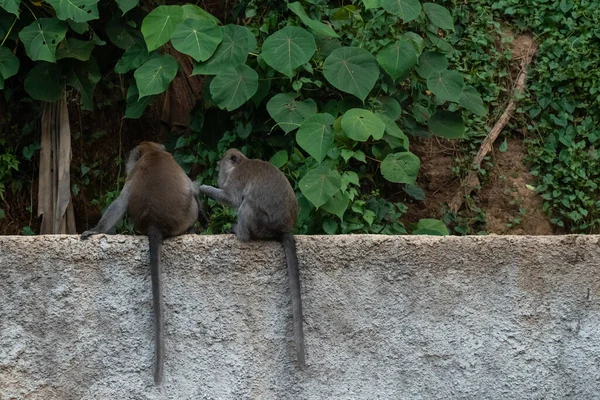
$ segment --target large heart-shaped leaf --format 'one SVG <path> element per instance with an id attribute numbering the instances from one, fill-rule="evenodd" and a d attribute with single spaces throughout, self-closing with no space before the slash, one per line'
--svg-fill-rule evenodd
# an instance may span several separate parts
<path id="1" fill-rule="evenodd" d="M 402 76 L 406 76 L 411 69 L 418 63 L 417 54 L 413 45 L 407 40 L 402 40 L 388 46 L 378 53 L 377 60 L 383 69 L 395 80 Z"/>
<path id="2" fill-rule="evenodd" d="M 99 0 L 45 0 L 52 5 L 56 12 L 56 17 L 61 20 L 71 19 L 76 22 L 84 22 L 100 18 L 99 17 L 97 4 Z"/>
<path id="3" fill-rule="evenodd" d="M 258 75 L 256 71 L 244 64 L 232 68 L 228 68 L 219 74 L 211 81 L 210 90 L 214 102 L 221 108 L 231 111 L 239 107 L 252 97 L 256 92 L 258 88 Z"/>
<path id="4" fill-rule="evenodd" d="M 65 41 L 61 42 L 61 45 L 57 48 L 56 55 L 56 59 L 59 60 L 65 58 L 73 58 L 82 61 L 86 61 L 90 58 L 92 50 L 94 49 L 95 45 L 93 41 L 84 41 L 73 38 L 69 38 Z"/>
<path id="5" fill-rule="evenodd" d="M 345 212 L 348 207 L 350 201 L 349 194 L 339 191 L 333 195 L 322 207 L 322 209 L 328 212 L 337 216 L 343 221 L 343 216 Z"/>
<path id="6" fill-rule="evenodd" d="M 307 173 L 299 182 L 299 186 L 302 193 L 317 209 L 324 204 L 336 193 L 340 190 L 342 181 L 341 176 L 338 171 L 332 170 L 328 167 L 324 166 L 320 166 L 307 172 Z"/>
<path id="7" fill-rule="evenodd" d="M 380 8 L 381 6 L 381 0 L 362 0 L 363 3 L 366 10 L 367 9 Z"/>
<path id="8" fill-rule="evenodd" d="M 120 19 L 112 19 L 106 23 L 105 31 L 110 41 L 116 46 L 125 50 L 141 42 L 146 46 L 144 39 L 140 31 L 134 28 Z"/>
<path id="9" fill-rule="evenodd" d="M 413 20 L 417 18 L 421 11 L 421 3 L 417 0 L 381 0 L 381 6 L 388 12 L 395 15 L 399 16 L 405 23 Z"/>
<path id="10" fill-rule="evenodd" d="M 296 139 L 298 143 L 307 153 L 313 157 L 321 164 L 334 140 L 334 137 L 332 125 L 334 121 L 334 117 L 326 113 L 312 115 L 305 119 L 296 134 Z"/>
<path id="11" fill-rule="evenodd" d="M 374 86 L 379 74 L 379 68 L 376 60 L 371 53 L 366 50 L 355 47 L 342 47 L 332 51 L 325 61 L 323 73 L 326 79 L 335 87 L 340 90 L 354 95 L 363 101 Z"/>
<path id="12" fill-rule="evenodd" d="M 130 47 L 124 52 L 122 56 L 116 64 L 114 68 L 115 73 L 124 74 L 139 67 L 144 63 L 150 58 L 147 48 L 143 40 L 140 40 L 134 45 Z"/>
<path id="13" fill-rule="evenodd" d="M 11 50 L 4 46 L 0 46 L 0 69 L 1 85 L 0 89 L 4 88 L 4 80 L 5 80 L 15 75 L 18 71 L 20 66 L 20 62 L 18 58 L 13 54 Z"/>
<path id="14" fill-rule="evenodd" d="M 200 7 L 194 4 L 186 4 L 182 6 L 184 15 L 184 19 L 208 20 L 212 21 L 216 24 L 220 24 L 220 21 L 214 16 Z"/>
<path id="15" fill-rule="evenodd" d="M 424 52 L 419 58 L 419 67 L 416 72 L 423 78 L 426 79 L 431 75 L 436 72 L 441 72 L 447 69 L 448 65 L 448 61 L 446 57 L 442 54 L 437 52 Z"/>
<path id="16" fill-rule="evenodd" d="M 0 0 L 0 5 L 4 10 L 17 16 L 19 16 L 19 8 L 21 0 Z"/>
<path id="17" fill-rule="evenodd" d="M 269 66 L 289 77 L 293 77 L 296 68 L 306 63 L 310 60 L 316 49 L 316 44 L 313 35 L 302 28 L 290 26 L 287 26 L 267 38 L 262 47 L 262 57 Z"/>
<path id="18" fill-rule="evenodd" d="M 171 56 L 166 54 L 161 56 L 151 59 L 139 67 L 134 73 L 134 75 L 140 98 L 147 96 L 161 93 L 165 91 L 178 72 L 178 62 Z"/>
<path id="19" fill-rule="evenodd" d="M 277 123 L 280 128 L 286 133 L 288 133 L 298 128 L 307 117 L 317 113 L 317 106 L 313 99 L 307 99 L 303 101 L 295 101 L 299 94 L 293 93 L 281 93 L 272 97 L 267 104 L 267 110 L 269 114 Z"/>
<path id="20" fill-rule="evenodd" d="M 67 75 L 67 84 L 75 88 L 81 94 L 81 104 L 83 109 L 93 111 L 93 94 L 95 86 L 101 77 L 100 71 L 97 64 L 93 59 L 86 62 L 77 62 L 77 61 L 69 63 L 69 69 Z"/>
<path id="21" fill-rule="evenodd" d="M 115 0 L 117 3 L 122 12 L 122 15 L 124 15 L 129 11 L 134 8 L 139 4 L 139 0 Z"/>
<path id="22" fill-rule="evenodd" d="M 245 63 L 248 56 L 249 47 L 248 40 L 248 33 L 246 28 L 236 25 L 226 25 L 222 27 L 222 40 L 213 55 L 207 61 L 195 64 L 192 75 L 200 74 L 211 75 L 215 75 L 221 72 L 228 67 L 235 67 Z"/>
<path id="23" fill-rule="evenodd" d="M 44 61 L 55 62 L 55 55 L 56 49 L 60 41 L 64 39 L 67 29 L 66 23 L 54 18 L 41 18 L 34 21 L 19 32 L 19 37 L 23 43 L 27 54 L 33 61 Z"/>
<path id="24" fill-rule="evenodd" d="M 62 93 L 64 87 L 59 68 L 56 64 L 44 62 L 39 62 L 28 73 L 24 83 L 25 91 L 35 100 L 50 102 L 53 102 L 59 99 Z"/>
<path id="25" fill-rule="evenodd" d="M 173 34 L 177 26 L 183 19 L 183 10 L 181 6 L 175 5 L 169 6 L 163 5 L 157 7 L 148 14 L 144 19 L 142 23 L 141 30 L 147 45 L 149 51 L 154 50 L 168 42 Z"/>
<path id="26" fill-rule="evenodd" d="M 280 168 L 284 166 L 288 161 L 289 160 L 289 156 L 287 150 L 281 150 L 276 153 L 269 159 L 269 163 L 273 164 L 275 167 Z"/>
<path id="27" fill-rule="evenodd" d="M 440 99 L 449 101 L 458 102 L 463 91 L 464 85 L 464 81 L 462 76 L 459 72 L 446 70 L 441 72 L 432 73 L 427 80 L 427 86 L 430 91 Z"/>
<path id="28" fill-rule="evenodd" d="M 187 19 L 178 25 L 173 34 L 171 41 L 175 49 L 192 57 L 197 61 L 206 61 L 215 51 L 222 39 L 222 35 L 221 28 L 208 19 Z"/>
<path id="29" fill-rule="evenodd" d="M 440 5 L 433 3 L 423 3 L 423 9 L 433 25 L 440 28 L 450 30 L 454 30 L 454 25 L 453 20 L 449 11 L 444 7 Z"/>
<path id="30" fill-rule="evenodd" d="M 309 17 L 306 13 L 300 2 L 294 2 L 292 3 L 288 3 L 288 9 L 295 13 L 305 25 L 311 29 L 315 34 L 326 37 L 340 37 L 330 26 L 319 21 L 314 20 Z"/>
<path id="31" fill-rule="evenodd" d="M 396 153 L 388 154 L 381 164 L 381 173 L 386 180 L 396 183 L 401 183 L 414 184 L 416 180 L 420 167 L 420 160 L 416 155 L 410 152 L 402 152 Z"/>
<path id="32" fill-rule="evenodd" d="M 460 114 L 443 110 L 437 110 L 431 117 L 428 122 L 428 126 L 431 132 L 438 136 L 446 138 L 461 138 L 464 136 L 465 126 Z"/>
<path id="33" fill-rule="evenodd" d="M 140 118 L 143 114 L 148 105 L 151 104 L 155 97 L 156 96 L 147 96 L 140 99 L 139 96 L 139 92 L 135 81 L 132 81 L 129 87 L 126 98 L 127 104 L 125 113 L 124 118 L 135 119 Z"/>
<path id="34" fill-rule="evenodd" d="M 354 140 L 366 142 L 372 135 L 375 140 L 382 139 L 385 129 L 385 123 L 369 110 L 356 108 L 347 111 L 343 116 L 341 122 L 341 126 L 346 136 Z"/>
<path id="35" fill-rule="evenodd" d="M 477 91 L 473 86 L 466 86 L 463 90 L 459 102 L 462 106 L 470 110 L 476 115 L 481 116 L 485 116 L 487 113 L 487 109 L 484 105 L 481 97 Z"/>

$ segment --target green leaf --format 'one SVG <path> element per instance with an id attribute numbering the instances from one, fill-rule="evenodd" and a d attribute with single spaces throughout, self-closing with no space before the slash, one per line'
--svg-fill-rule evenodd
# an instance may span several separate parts
<path id="1" fill-rule="evenodd" d="M 122 12 L 122 15 L 124 15 L 129 11 L 134 8 L 139 4 L 139 0 L 115 0 L 117 3 Z"/>
<path id="2" fill-rule="evenodd" d="M 342 47 L 333 51 L 325 60 L 323 73 L 328 82 L 340 90 L 354 95 L 363 101 L 367 96 L 375 84 L 379 75 L 379 68 L 376 60 L 371 53 L 366 50 L 355 47 Z"/>
<path id="3" fill-rule="evenodd" d="M 33 61 L 43 61 L 56 62 L 55 56 L 56 48 L 60 42 L 64 39 L 67 29 L 66 23 L 53 18 L 41 18 L 34 21 L 29 25 L 23 28 L 19 33 L 19 37 L 23 43 L 27 54 Z"/>
<path id="4" fill-rule="evenodd" d="M 402 40 L 388 46 L 378 53 L 377 60 L 381 66 L 392 78 L 394 80 L 402 76 L 406 76 L 411 69 L 417 64 L 417 54 L 413 45 L 408 41 Z"/>
<path id="5" fill-rule="evenodd" d="M 99 17 L 97 4 L 99 0 L 46 0 L 46 2 L 52 5 L 56 12 L 57 19 L 64 20 L 71 19 L 76 22 L 86 22 L 92 20 L 98 19 Z"/>
<path id="6" fill-rule="evenodd" d="M 344 132 L 348 137 L 354 140 L 363 142 L 368 140 L 371 135 L 375 140 L 382 139 L 386 125 L 383 121 L 370 111 L 365 109 L 356 108 L 347 111 L 342 118 L 341 125 Z"/>
<path id="7" fill-rule="evenodd" d="M 67 74 L 67 84 L 75 88 L 81 95 L 82 108 L 88 110 L 93 111 L 93 93 L 95 86 L 101 77 L 100 71 L 97 64 L 94 60 L 92 60 L 85 62 L 70 62 L 70 68 Z"/>
<path id="8" fill-rule="evenodd" d="M 0 7 L 1 7 L 6 11 L 15 15 L 18 17 L 19 16 L 19 12 L 20 0 L 0 0 Z"/>
<path id="9" fill-rule="evenodd" d="M 415 33 L 408 31 L 410 32 L 406 32 L 402 35 L 402 39 L 409 41 L 413 46 L 415 49 L 417 56 L 421 55 L 424 47 L 424 41 L 422 37 Z"/>
<path id="10" fill-rule="evenodd" d="M 0 46 L 0 76 L 3 81 L 13 76 L 18 72 L 20 66 L 20 62 L 18 58 L 13 54 L 11 50 L 4 46 Z M 3 83 L 1 88 L 3 88 Z"/>
<path id="11" fill-rule="evenodd" d="M 294 74 L 296 68 L 306 63 L 310 60 L 316 49 L 316 44 L 313 35 L 307 31 L 299 27 L 287 26 L 267 38 L 264 42 L 262 48 L 262 57 L 267 64 L 276 70 L 291 78 Z"/>
<path id="12" fill-rule="evenodd" d="M 465 131 L 465 127 L 461 116 L 457 113 L 441 110 L 437 110 L 431 117 L 428 122 L 429 130 L 435 135 L 446 138 L 463 138 Z"/>
<path id="13" fill-rule="evenodd" d="M 200 7 L 196 5 L 192 4 L 186 4 L 182 6 L 183 11 L 184 19 L 207 20 L 213 21 L 216 24 L 220 24 L 219 19 L 214 16 Z"/>
<path id="14" fill-rule="evenodd" d="M 125 113 L 124 118 L 132 119 L 136 119 L 140 118 L 143 114 L 148 105 L 151 104 L 155 97 L 156 96 L 147 96 L 140 99 L 138 89 L 134 80 L 130 84 L 127 94 L 127 104 Z"/>
<path id="15" fill-rule="evenodd" d="M 222 40 L 213 55 L 207 61 L 195 64 L 192 75 L 200 74 L 211 75 L 215 75 L 221 72 L 228 67 L 235 67 L 245 63 L 248 56 L 249 46 L 247 29 L 237 25 L 226 25 L 222 27 Z"/>
<path id="16" fill-rule="evenodd" d="M 147 96 L 161 93 L 165 91 L 178 72 L 178 62 L 171 56 L 166 54 L 161 56 L 151 59 L 138 68 L 134 73 L 136 84 L 139 91 L 140 98 Z"/>
<path id="17" fill-rule="evenodd" d="M 303 121 L 296 135 L 296 139 L 298 143 L 306 152 L 317 160 L 320 164 L 327 154 L 327 152 L 334 141 L 334 137 L 332 125 L 334 120 L 334 116 L 324 113 L 322 114 L 315 114 L 310 116 Z"/>
<path id="18" fill-rule="evenodd" d="M 89 26 L 88 22 L 76 22 L 70 19 L 66 21 L 68 25 L 72 30 L 81 35 L 88 31 L 89 27 Z"/>
<path id="19" fill-rule="evenodd" d="M 197 61 L 205 61 L 212 56 L 221 41 L 223 36 L 220 28 L 210 20 L 204 19 L 197 20 L 193 19 L 188 19 L 179 24 L 175 30 L 171 39 L 174 48 L 181 52 L 190 56 Z"/>
<path id="20" fill-rule="evenodd" d="M 39 62 L 28 73 L 24 83 L 25 91 L 35 100 L 53 102 L 57 100 L 61 97 L 64 87 L 61 78 L 61 74 L 58 65 L 51 63 L 43 62 Z"/>
<path id="21" fill-rule="evenodd" d="M 280 168 L 284 166 L 288 161 L 289 160 L 289 156 L 287 150 L 281 150 L 276 153 L 270 158 L 269 163 L 273 164 L 275 167 Z"/>
<path id="22" fill-rule="evenodd" d="M 447 69 L 448 65 L 448 60 L 443 54 L 435 52 L 424 52 L 419 58 L 419 67 L 416 72 L 424 79 L 428 79 L 430 75 L 437 72 L 441 72 Z"/>
<path id="23" fill-rule="evenodd" d="M 183 10 L 181 6 L 174 5 L 170 6 L 161 5 L 151 11 L 144 19 L 142 23 L 141 30 L 147 45 L 149 51 L 155 50 L 169 41 L 177 26 L 183 19 Z"/>
<path id="24" fill-rule="evenodd" d="M 377 102 L 374 103 L 374 107 L 372 107 L 372 111 L 377 114 L 383 114 L 390 118 L 390 119 L 394 121 L 398 119 L 401 115 L 401 107 L 398 101 L 392 97 L 386 96 L 377 96 Z"/>
<path id="25" fill-rule="evenodd" d="M 403 189 L 406 193 L 414 199 L 419 201 L 423 201 L 426 198 L 424 190 L 422 188 L 415 184 L 407 184 Z"/>
<path id="26" fill-rule="evenodd" d="M 254 95 L 258 88 L 258 75 L 255 70 L 244 64 L 232 68 L 228 68 L 221 72 L 211 81 L 210 90 L 214 102 L 221 108 L 230 111 L 237 109 Z"/>
<path id="27" fill-rule="evenodd" d="M 441 72 L 431 74 L 427 80 L 427 86 L 430 91 L 440 99 L 449 101 L 458 102 L 462 94 L 464 86 L 464 81 L 462 76 L 459 72 L 446 70 Z"/>
<path id="28" fill-rule="evenodd" d="M 339 36 L 330 26 L 319 21 L 314 20 L 309 17 L 306 13 L 300 2 L 295 2 L 291 3 L 288 3 L 288 9 L 289 9 L 300 18 L 300 20 L 316 34 L 321 36 L 328 37 L 333 37 L 337 38 Z"/>
<path id="29" fill-rule="evenodd" d="M 331 220 L 327 219 L 325 220 L 324 220 L 322 225 L 323 229 L 328 235 L 332 235 L 336 234 L 338 228 L 338 224 L 335 220 Z"/>
<path id="30" fill-rule="evenodd" d="M 114 68 L 114 72 L 118 74 L 124 74 L 139 67 L 144 63 L 149 60 L 150 56 L 148 52 L 147 48 L 143 40 L 136 43 L 136 44 L 130 47 L 124 52 L 122 56 L 116 64 Z"/>
<path id="31" fill-rule="evenodd" d="M 333 195 L 324 205 L 323 203 L 322 209 L 330 213 L 335 215 L 343 221 L 343 216 L 345 212 L 348 207 L 350 201 L 349 194 L 339 191 Z"/>
<path id="32" fill-rule="evenodd" d="M 296 93 L 279 93 L 271 98 L 267 104 L 267 110 L 269 114 L 277 123 L 280 128 L 286 133 L 288 133 L 298 128 L 307 117 L 317 113 L 317 106 L 313 99 L 307 99 L 303 101 L 296 101 L 296 97 L 300 96 Z"/>
<path id="33" fill-rule="evenodd" d="M 397 123 L 386 115 L 384 114 L 376 114 L 376 116 L 384 122 L 385 126 L 385 132 L 389 135 L 399 140 L 388 139 L 384 138 L 389 143 L 392 148 L 401 147 L 408 150 L 409 146 L 409 139 L 403 131 L 399 128 Z"/>
<path id="34" fill-rule="evenodd" d="M 105 28 L 106 33 L 110 41 L 116 46 L 122 49 L 126 50 L 140 42 L 145 43 L 142 35 L 140 31 L 135 29 L 124 21 L 119 19 L 113 19 L 108 21 Z"/>
<path id="35" fill-rule="evenodd" d="M 86 61 L 90 59 L 91 53 L 95 46 L 94 41 L 84 41 L 72 38 L 68 38 L 66 41 L 62 41 L 56 52 L 56 59 L 59 60 L 65 58 L 73 58 L 82 61 Z"/>
<path id="36" fill-rule="evenodd" d="M 450 30 L 454 30 L 454 23 L 449 11 L 444 7 L 440 5 L 433 3 L 424 3 L 423 8 L 426 14 L 430 20 L 432 24 L 439 28 Z"/>
<path id="37" fill-rule="evenodd" d="M 386 180 L 396 183 L 401 183 L 414 184 L 416 180 L 420 167 L 420 161 L 417 156 L 410 152 L 402 152 L 396 153 L 388 154 L 381 164 L 381 173 Z"/>
<path id="38" fill-rule="evenodd" d="M 362 0 L 363 3 L 366 10 L 376 8 L 380 8 L 381 6 L 381 0 Z"/>
<path id="39" fill-rule="evenodd" d="M 508 143 L 506 137 L 499 147 L 499 151 L 502 153 L 506 152 L 508 149 Z"/>
<path id="40" fill-rule="evenodd" d="M 487 113 L 487 109 L 484 105 L 481 97 L 477 91 L 473 86 L 466 86 L 463 90 L 462 94 L 459 100 L 460 105 L 466 108 L 471 111 L 478 116 L 485 116 Z"/>
<path id="41" fill-rule="evenodd" d="M 307 172 L 305 176 L 299 181 L 299 186 L 302 193 L 316 208 L 318 208 L 327 202 L 334 194 L 340 190 L 341 184 L 341 176 L 338 171 L 332 170 L 328 167 L 324 166 L 320 166 Z"/>
<path id="42" fill-rule="evenodd" d="M 417 0 L 381 0 L 381 6 L 388 12 L 395 15 L 399 16 L 405 23 L 413 20 L 417 18 L 421 11 L 421 3 Z"/>
<path id="43" fill-rule="evenodd" d="M 445 224 L 441 221 L 436 219 L 421 219 L 417 224 L 417 229 L 412 232 L 413 234 L 418 235 L 437 235 L 442 236 L 449 235 L 449 231 Z"/>

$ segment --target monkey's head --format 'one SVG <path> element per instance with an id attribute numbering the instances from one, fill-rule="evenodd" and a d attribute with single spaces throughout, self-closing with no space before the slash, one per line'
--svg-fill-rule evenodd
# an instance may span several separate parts
<path id="1" fill-rule="evenodd" d="M 126 165 L 126 173 L 128 174 L 140 158 L 145 154 L 152 152 L 160 152 L 165 151 L 165 147 L 163 145 L 153 142 L 148 141 L 144 141 L 134 148 L 130 153 L 128 161 Z"/>
<path id="2" fill-rule="evenodd" d="M 219 162 L 218 166 L 219 172 L 218 181 L 219 187 L 223 187 L 230 175 L 233 170 L 243 162 L 248 159 L 238 150 L 233 148 L 227 150 L 225 154 Z"/>

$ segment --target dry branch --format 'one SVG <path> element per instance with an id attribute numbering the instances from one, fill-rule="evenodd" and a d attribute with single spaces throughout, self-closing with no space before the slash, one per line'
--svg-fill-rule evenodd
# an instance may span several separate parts
<path id="1" fill-rule="evenodd" d="M 470 172 L 462 181 L 459 189 L 449 204 L 450 209 L 455 215 L 461 207 L 466 196 L 467 196 L 480 185 L 478 173 L 482 161 L 491 150 L 494 142 L 510 119 L 516 107 L 517 100 L 518 96 L 524 92 L 527 75 L 527 69 L 537 49 L 532 39 L 531 43 L 525 55 L 522 57 L 519 68 L 519 74 L 512 91 L 512 95 L 505 110 L 483 141 L 472 163 Z"/>

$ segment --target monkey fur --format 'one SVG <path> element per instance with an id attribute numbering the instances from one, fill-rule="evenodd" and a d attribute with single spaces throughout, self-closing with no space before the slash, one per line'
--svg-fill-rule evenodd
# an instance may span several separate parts
<path id="1" fill-rule="evenodd" d="M 221 204 L 237 209 L 237 222 L 232 229 L 239 241 L 245 242 L 254 239 L 274 239 L 281 242 L 285 251 L 292 301 L 294 335 L 299 369 L 305 369 L 305 358 L 302 310 L 299 272 L 295 241 L 292 233 L 297 222 L 298 204 L 293 189 L 284 174 L 273 165 L 265 161 L 247 158 L 238 149 L 229 149 L 219 162 L 218 188 L 206 185 L 198 185 L 198 191 L 214 199 Z"/>
<path id="2" fill-rule="evenodd" d="M 162 291 L 160 275 L 160 249 L 164 238 L 193 232 L 193 225 L 197 221 L 201 206 L 197 196 L 197 188 L 173 158 L 161 145 L 151 142 L 143 142 L 131 151 L 126 168 L 127 178 L 119 197 L 109 206 L 96 227 L 82 233 L 81 240 L 93 235 L 108 232 L 127 212 L 133 220 L 135 229 L 149 238 L 149 247 L 155 322 L 155 366 L 154 381 L 158 386 L 163 380 L 164 331 L 162 311 Z"/>

